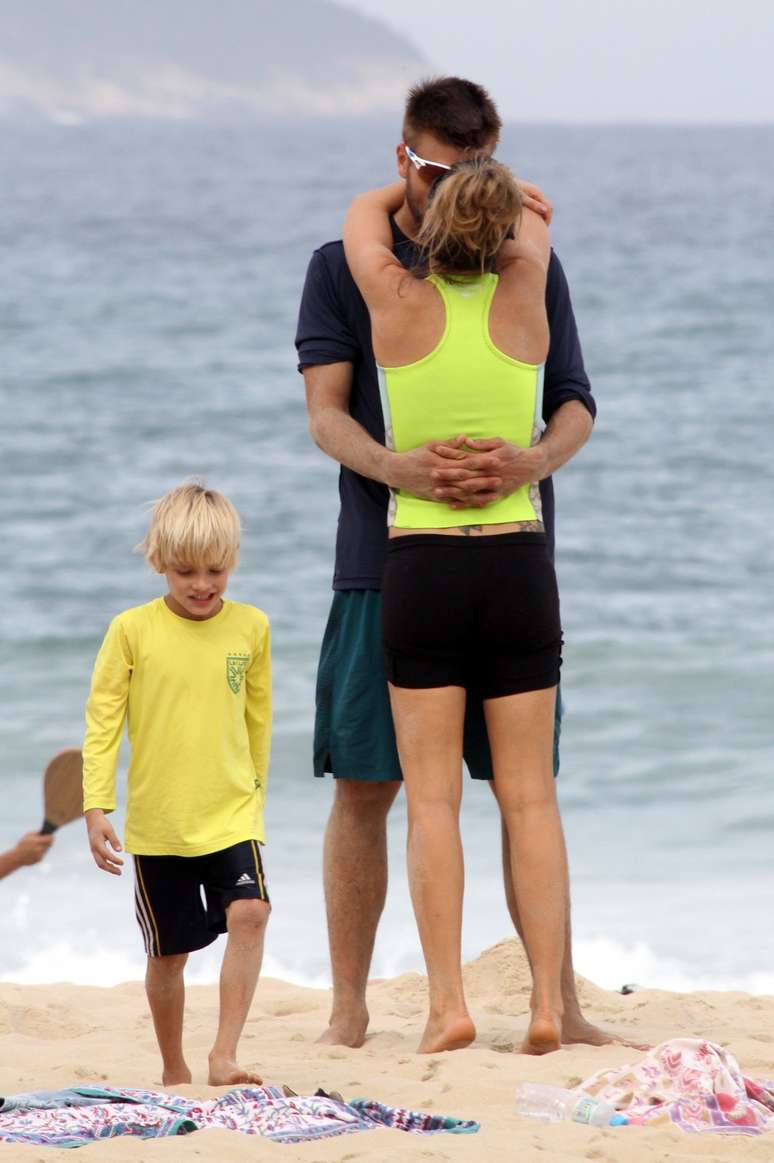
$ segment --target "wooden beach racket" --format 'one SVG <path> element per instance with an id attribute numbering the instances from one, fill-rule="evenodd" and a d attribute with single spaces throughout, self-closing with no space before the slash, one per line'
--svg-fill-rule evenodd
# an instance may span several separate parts
<path id="1" fill-rule="evenodd" d="M 43 781 L 44 819 L 40 834 L 51 834 L 59 828 L 83 815 L 83 799 L 82 776 L 83 761 L 81 749 L 70 748 L 57 753 L 46 766 Z"/>

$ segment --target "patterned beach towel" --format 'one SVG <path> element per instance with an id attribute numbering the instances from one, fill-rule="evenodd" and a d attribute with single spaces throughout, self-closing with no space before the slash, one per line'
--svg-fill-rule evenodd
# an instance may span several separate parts
<path id="1" fill-rule="evenodd" d="M 581 1084 L 581 1090 L 610 1102 L 628 1118 L 630 1125 L 674 1125 L 687 1132 L 717 1132 L 727 1134 L 755 1135 L 774 1128 L 774 1080 L 752 1080 L 744 1076 L 735 1058 L 720 1046 L 704 1040 L 684 1038 L 671 1040 L 656 1047 L 635 1065 L 600 1071 Z"/>
<path id="2" fill-rule="evenodd" d="M 75 1148 L 94 1141 L 124 1135 L 155 1139 L 209 1128 L 227 1129 L 264 1136 L 278 1142 L 294 1143 L 378 1128 L 392 1128 L 418 1134 L 473 1133 L 480 1128 L 476 1122 L 386 1106 L 371 1100 L 359 1099 L 349 1104 L 324 1096 L 287 1096 L 279 1086 L 239 1087 L 214 1100 L 191 1099 L 171 1094 L 125 1088 L 75 1087 L 63 1091 L 11 1096 L 0 1102 L 0 1141 Z"/>

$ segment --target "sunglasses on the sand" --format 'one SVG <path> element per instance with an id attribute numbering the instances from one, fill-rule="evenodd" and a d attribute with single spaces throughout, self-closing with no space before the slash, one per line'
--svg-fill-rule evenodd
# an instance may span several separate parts
<path id="1" fill-rule="evenodd" d="M 404 141 L 403 145 L 407 156 L 416 169 L 419 176 L 429 187 L 437 178 L 450 171 L 453 167 L 447 164 L 432 161 L 419 157 Z"/>

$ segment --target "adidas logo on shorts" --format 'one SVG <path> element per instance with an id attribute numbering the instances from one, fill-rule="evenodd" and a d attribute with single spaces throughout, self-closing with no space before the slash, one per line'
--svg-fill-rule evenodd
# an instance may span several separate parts
<path id="1" fill-rule="evenodd" d="M 249 874 L 245 872 L 239 878 L 235 883 L 235 887 L 237 887 L 248 884 L 254 884 L 254 880 Z"/>

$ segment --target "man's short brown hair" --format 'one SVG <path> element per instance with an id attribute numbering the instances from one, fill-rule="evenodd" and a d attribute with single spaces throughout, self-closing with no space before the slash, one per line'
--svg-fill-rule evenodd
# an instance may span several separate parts
<path id="1" fill-rule="evenodd" d="M 502 122 L 494 102 L 483 87 L 465 79 L 451 76 L 423 80 L 410 89 L 407 99 L 403 129 L 404 140 L 410 141 L 414 135 L 424 132 L 430 133 L 444 143 L 463 149 L 479 150 L 493 148 L 499 138 Z"/>

